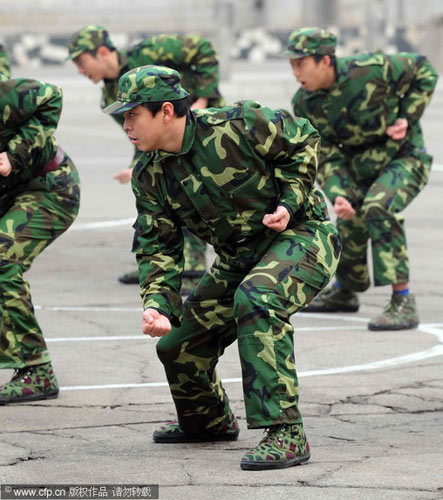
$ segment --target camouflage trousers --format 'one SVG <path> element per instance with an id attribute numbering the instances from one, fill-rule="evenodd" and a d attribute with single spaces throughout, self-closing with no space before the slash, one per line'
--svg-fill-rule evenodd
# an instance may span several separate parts
<path id="1" fill-rule="evenodd" d="M 378 286 L 409 282 L 409 263 L 404 223 L 404 219 L 401 213 L 425 186 L 428 180 L 432 158 L 425 153 L 419 157 L 411 156 L 396 159 L 383 169 L 375 181 L 368 185 L 356 184 L 350 186 L 358 201 L 355 216 L 350 220 L 337 219 L 337 226 L 342 240 L 343 248 L 336 276 L 338 282 L 348 289 L 355 291 L 365 291 L 370 285 L 367 257 L 368 239 L 371 243 L 374 285 Z"/>
<path id="2" fill-rule="evenodd" d="M 248 428 L 259 428 L 280 423 L 294 423 L 303 421 L 298 406 L 299 393 L 294 352 L 293 333 L 290 316 L 308 304 L 326 285 L 335 272 L 340 252 L 340 243 L 337 231 L 331 222 L 315 222 L 311 221 L 276 235 L 256 257 L 254 263 L 242 266 L 242 254 L 234 261 L 220 254 L 185 303 L 180 327 L 173 328 L 170 334 L 161 338 L 157 345 L 157 352 L 164 366 L 181 427 L 188 432 L 194 433 L 218 423 L 230 412 L 229 401 L 216 372 L 216 364 L 226 348 L 237 339 L 242 371 L 243 389 Z M 252 244 L 250 258 L 255 252 Z"/>
<path id="3" fill-rule="evenodd" d="M 72 224 L 78 212 L 80 195 L 78 174 L 71 160 L 66 155 L 64 160 L 56 170 L 32 179 L 23 190 L 16 194 L 0 211 L 0 368 L 20 368 L 49 362 L 50 358 L 42 332 L 35 316 L 28 283 L 23 275 L 30 267 L 34 259 Z"/>
<path id="4" fill-rule="evenodd" d="M 194 278 L 198 278 L 202 276 L 206 270 L 206 245 L 202 240 L 191 233 L 186 229 L 183 230 L 184 236 L 184 258 L 185 260 L 183 277 Z"/>

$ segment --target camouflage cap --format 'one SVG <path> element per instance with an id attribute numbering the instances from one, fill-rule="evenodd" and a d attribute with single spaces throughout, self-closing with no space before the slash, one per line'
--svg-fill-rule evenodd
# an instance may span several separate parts
<path id="1" fill-rule="evenodd" d="M 293 59 L 297 59 L 313 55 L 334 55 L 337 41 L 336 36 L 331 33 L 319 28 L 302 28 L 292 32 L 289 37 L 286 51 L 281 55 Z"/>
<path id="2" fill-rule="evenodd" d="M 69 54 L 66 60 L 73 59 L 82 53 L 88 51 L 93 51 L 102 46 L 106 46 L 110 49 L 114 50 L 115 48 L 106 29 L 98 25 L 88 25 L 72 35 L 69 45 Z"/>
<path id="3" fill-rule="evenodd" d="M 104 109 L 104 113 L 115 114 L 122 113 L 143 103 L 161 101 L 173 101 L 183 99 L 190 94 L 180 86 L 180 74 L 175 70 L 167 67 L 151 65 L 146 65 L 130 70 L 119 78 L 118 86 L 117 101 Z"/>

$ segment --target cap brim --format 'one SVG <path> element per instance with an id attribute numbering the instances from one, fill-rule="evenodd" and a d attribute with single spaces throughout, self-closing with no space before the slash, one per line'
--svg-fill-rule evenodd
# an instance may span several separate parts
<path id="1" fill-rule="evenodd" d="M 306 57 L 307 57 L 311 54 L 308 54 L 300 52 L 295 52 L 288 50 L 286 50 L 279 55 L 284 58 L 295 59 L 300 59 Z"/>
<path id="2" fill-rule="evenodd" d="M 71 60 L 79 56 L 80 55 L 84 52 L 86 52 L 83 50 L 77 50 L 73 52 L 68 54 L 64 61 L 67 62 L 65 61 Z"/>
<path id="3" fill-rule="evenodd" d="M 103 109 L 103 112 L 109 114 L 120 114 L 133 108 L 141 104 L 140 102 L 121 102 L 117 101 L 115 102 L 109 106 Z"/>

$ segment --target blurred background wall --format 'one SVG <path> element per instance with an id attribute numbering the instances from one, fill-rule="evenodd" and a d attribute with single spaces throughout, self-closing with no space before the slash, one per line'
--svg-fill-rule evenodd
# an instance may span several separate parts
<path id="1" fill-rule="evenodd" d="M 277 58 L 290 31 L 301 26 L 320 26 L 334 31 L 339 37 L 339 54 L 348 55 L 358 51 L 382 49 L 388 52 L 410 50 L 425 53 L 439 70 L 443 70 L 443 0 L 93 0 L 0 0 L 0 42 L 6 46 L 14 65 L 28 67 L 62 63 L 67 53 L 67 44 L 71 33 L 88 24 L 103 24 L 110 32 L 114 43 L 122 48 L 144 37 L 158 33 L 199 33 L 214 41 L 219 52 L 225 79 L 229 76 L 232 61 L 242 61 L 261 63 Z"/>

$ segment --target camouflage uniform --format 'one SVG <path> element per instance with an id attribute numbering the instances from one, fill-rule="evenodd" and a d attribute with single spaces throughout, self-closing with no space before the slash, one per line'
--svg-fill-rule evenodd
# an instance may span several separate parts
<path id="1" fill-rule="evenodd" d="M 11 174 L 0 179 L 0 368 L 27 368 L 48 363 L 50 358 L 42 333 L 34 313 L 29 286 L 23 275 L 30 267 L 34 259 L 51 243 L 71 225 L 77 214 L 79 206 L 79 178 L 75 167 L 70 159 L 58 146 L 53 136 L 58 123 L 62 107 L 62 90 L 56 86 L 33 80 L 18 78 L 0 82 L 0 152 L 6 152 L 12 167 Z M 3 399 L 0 403 L 10 402 Z"/>
<path id="2" fill-rule="evenodd" d="M 133 249 L 139 265 L 143 307 L 156 309 L 169 318 L 173 326 L 171 333 L 157 343 L 158 354 L 164 365 L 178 415 L 180 428 L 190 434 L 195 434 L 220 423 L 230 415 L 229 402 L 215 370 L 218 360 L 227 346 L 237 340 L 240 354 L 247 422 L 251 429 L 286 423 L 301 423 L 302 419 L 298 406 L 298 386 L 293 348 L 293 330 L 289 317 L 312 299 L 330 280 L 338 261 L 340 245 L 334 225 L 329 221 L 323 197 L 314 187 L 319 136 L 305 119 L 293 120 L 285 110 L 271 110 L 251 100 L 223 108 L 194 111 L 188 116 L 181 151 L 175 154 L 160 150 L 141 157 L 135 167 L 133 185 L 138 211 Z M 217 255 L 214 263 L 182 307 L 179 291 L 183 262 L 183 244 L 182 225 L 213 246 Z M 291 216 L 287 229 L 279 234 L 262 223 L 263 216 L 274 211 L 278 204 L 286 207 Z M 120 81 L 118 102 L 131 101 L 131 90 L 144 79 L 137 80 L 137 74 L 150 75 L 150 66 L 126 74 Z M 118 112 L 119 102 L 108 111 Z"/>
<path id="3" fill-rule="evenodd" d="M 10 78 L 10 66 L 9 59 L 3 45 L 1 43 L 0 45 L 0 74 L 7 78 Z"/>
<path id="4" fill-rule="evenodd" d="M 180 72 L 184 88 L 188 91 L 192 102 L 201 97 L 208 98 L 208 107 L 220 107 L 224 102 L 218 89 L 219 79 L 219 67 L 217 54 L 211 42 L 201 36 L 177 35 L 158 35 L 144 40 L 126 51 L 118 50 L 119 72 L 118 78 L 104 80 L 101 108 L 105 108 L 114 102 L 117 96 L 118 79 L 125 73 L 134 68 L 145 65 L 156 64 L 162 65 L 175 69 Z M 69 47 L 70 58 L 74 58 L 84 51 L 91 51 L 103 44 L 111 49 L 115 48 L 111 41 L 107 32 L 99 26 L 89 26 L 74 34 Z M 205 252 L 206 248 L 203 242 L 188 232 L 185 232 L 185 250 L 186 272 L 188 277 L 201 277 L 206 269 Z M 112 115 L 119 125 L 123 127 L 124 119 L 122 115 Z M 134 164 L 138 154 L 137 149 L 134 156 Z"/>
<path id="5" fill-rule="evenodd" d="M 320 154 L 318 180 L 331 202 L 338 196 L 343 196 L 352 203 L 357 214 L 350 220 L 337 219 L 337 224 L 343 243 L 343 250 L 337 272 L 337 281 L 348 290 L 365 291 L 370 284 L 367 262 L 367 242 L 371 239 L 374 281 L 375 286 L 409 282 L 409 269 L 406 242 L 402 212 L 427 183 L 432 159 L 426 152 L 419 120 L 429 102 L 437 80 L 436 72 L 425 57 L 406 53 L 391 55 L 380 53 L 370 53 L 336 59 L 336 80 L 331 89 L 310 92 L 300 88 L 292 100 L 295 115 L 308 118 L 313 126 L 320 132 L 322 143 Z M 287 55 L 293 59 L 315 54 L 334 54 L 335 37 L 323 31 L 306 28 L 295 32 L 290 38 Z M 398 118 L 406 118 L 408 122 L 407 136 L 401 140 L 392 140 L 385 131 Z"/>

